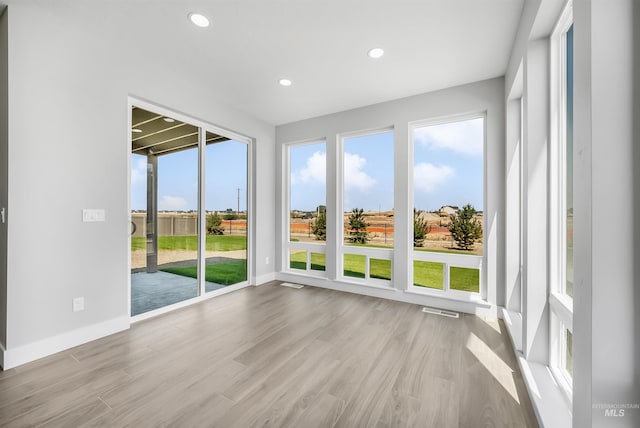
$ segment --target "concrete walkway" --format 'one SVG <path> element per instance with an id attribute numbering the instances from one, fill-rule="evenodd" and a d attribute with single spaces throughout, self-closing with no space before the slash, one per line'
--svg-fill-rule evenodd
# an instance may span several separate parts
<path id="1" fill-rule="evenodd" d="M 140 272 L 131 274 L 131 316 L 133 316 L 166 306 L 186 300 L 197 296 L 197 280 L 193 278 L 160 271 L 153 273 Z M 208 282 L 205 282 L 205 290 L 208 292 L 225 287 L 225 285 Z"/>

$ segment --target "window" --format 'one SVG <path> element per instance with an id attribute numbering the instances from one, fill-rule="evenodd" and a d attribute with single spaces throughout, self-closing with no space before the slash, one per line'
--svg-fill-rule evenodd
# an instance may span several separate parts
<path id="1" fill-rule="evenodd" d="M 573 200 L 573 30 L 571 2 L 569 3 L 560 18 L 551 38 L 551 72 L 552 80 L 551 107 L 553 128 L 551 158 L 550 180 L 551 186 L 550 201 L 552 236 L 550 243 L 552 281 L 550 294 L 551 322 L 550 365 L 554 375 L 570 397 L 573 367 L 572 331 L 574 279 L 573 274 L 573 223 L 574 219 Z"/>
<path id="2" fill-rule="evenodd" d="M 564 135 L 564 172 L 563 176 L 564 180 L 564 205 L 563 209 L 564 217 L 564 259 L 565 263 L 564 270 L 564 293 L 570 297 L 573 297 L 573 286 L 574 282 L 573 271 L 573 161 L 573 25 L 571 25 L 565 35 L 565 74 L 564 78 L 565 82 L 564 110 L 565 114 L 564 121 L 564 126 L 565 130 Z"/>
<path id="3" fill-rule="evenodd" d="M 371 133 L 350 136 L 342 138 L 342 220 L 343 224 L 342 237 L 342 255 L 341 260 L 343 278 L 363 280 L 370 284 L 390 285 L 392 277 L 392 261 L 394 241 L 394 167 L 394 133 L 390 131 L 380 131 Z"/>
<path id="4" fill-rule="evenodd" d="M 312 274 L 323 274 L 326 270 L 326 255 L 325 251 L 327 227 L 326 192 L 326 145 L 324 141 L 288 145 L 289 173 L 289 188 L 288 261 L 288 266 L 290 270 Z"/>
<path id="5" fill-rule="evenodd" d="M 565 328 L 564 331 L 564 338 L 563 342 L 564 348 L 564 357 L 562 361 L 564 363 L 563 366 L 564 369 L 571 378 L 573 374 L 573 359 L 572 338 L 572 334 L 570 330 Z"/>
<path id="6" fill-rule="evenodd" d="M 413 222 L 413 278 L 414 290 L 422 291 L 426 289 L 459 292 L 480 293 L 480 270 L 483 252 L 483 220 L 484 186 L 483 181 L 484 117 L 473 117 L 455 120 L 415 124 L 412 129 L 413 153 L 413 199 L 414 203 Z"/>

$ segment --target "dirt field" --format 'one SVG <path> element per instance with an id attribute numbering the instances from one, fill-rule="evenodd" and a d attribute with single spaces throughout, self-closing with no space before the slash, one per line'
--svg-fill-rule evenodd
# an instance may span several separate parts
<path id="1" fill-rule="evenodd" d="M 431 227 L 431 231 L 427 236 L 423 248 L 437 250 L 446 250 L 455 249 L 455 244 L 452 240 L 451 235 L 447 227 L 450 221 L 447 217 L 441 217 L 437 214 L 431 213 L 422 213 L 423 217 Z M 367 223 L 370 225 L 366 229 L 371 238 L 369 243 L 374 245 L 393 246 L 394 224 L 393 212 L 372 213 L 365 213 Z M 308 219 L 293 218 L 290 221 L 291 239 L 296 239 L 302 242 L 315 242 L 316 240 L 311 230 L 314 220 Z M 477 242 L 475 250 L 466 253 L 477 254 L 482 254 L 482 242 Z M 344 213 L 345 235 L 347 232 L 349 213 Z"/>

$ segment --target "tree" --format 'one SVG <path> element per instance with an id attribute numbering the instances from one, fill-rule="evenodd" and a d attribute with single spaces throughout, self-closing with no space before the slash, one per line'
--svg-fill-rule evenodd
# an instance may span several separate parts
<path id="1" fill-rule="evenodd" d="M 316 219 L 312 227 L 312 232 L 315 236 L 317 240 L 326 240 L 326 212 L 321 212 Z"/>
<path id="2" fill-rule="evenodd" d="M 222 235 L 224 231 L 224 227 L 222 224 L 222 219 L 217 211 L 207 217 L 207 233 L 210 235 Z"/>
<path id="3" fill-rule="evenodd" d="M 451 221 L 448 228 L 453 238 L 456 242 L 458 247 L 464 250 L 468 250 L 473 247 L 475 241 L 482 237 L 482 226 L 476 217 L 477 212 L 471 204 L 467 204 L 456 214 L 450 216 Z"/>
<path id="4" fill-rule="evenodd" d="M 416 210 L 414 207 L 414 218 L 413 222 L 414 224 L 413 228 L 414 232 L 414 247 L 422 247 L 427 234 L 431 232 L 431 227 L 428 223 L 426 219 L 422 217 L 423 210 Z"/>
<path id="5" fill-rule="evenodd" d="M 366 244 L 369 238 L 368 234 L 366 230 L 368 224 L 364 217 L 363 209 L 354 208 L 351 213 L 349 217 L 349 234 L 348 238 L 349 242 L 354 243 Z"/>

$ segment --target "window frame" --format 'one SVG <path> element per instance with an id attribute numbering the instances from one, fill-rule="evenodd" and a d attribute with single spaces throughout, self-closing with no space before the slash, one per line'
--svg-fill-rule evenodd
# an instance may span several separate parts
<path id="1" fill-rule="evenodd" d="M 336 224 L 340 226 L 336 234 L 338 241 L 336 263 L 336 278 L 341 282 L 367 286 L 375 288 L 394 289 L 394 273 L 395 235 L 394 238 L 394 247 L 386 248 L 362 247 L 345 245 L 344 216 L 345 209 L 344 204 L 345 191 L 344 186 L 344 164 L 345 140 L 352 138 L 362 137 L 389 132 L 393 133 L 392 150 L 395 156 L 395 130 L 393 126 L 357 131 L 347 132 L 337 135 L 337 182 L 336 191 L 337 207 L 336 214 L 340 215 Z M 344 258 L 346 254 L 361 255 L 365 257 L 365 269 L 364 278 L 360 278 L 344 275 Z M 370 277 L 370 267 L 371 259 L 389 260 L 391 263 L 390 280 L 374 278 Z M 393 176 L 395 181 L 395 160 L 391 164 Z M 394 236 L 396 228 L 396 221 L 394 216 Z M 393 188 L 395 194 L 395 182 Z"/>
<path id="2" fill-rule="evenodd" d="M 413 239 L 410 239 L 411 246 L 410 251 L 410 270 L 407 291 L 411 293 L 450 298 L 462 301 L 484 302 L 487 297 L 487 289 L 483 268 L 486 264 L 487 253 L 485 245 L 486 239 L 486 216 L 483 215 L 482 225 L 483 241 L 483 251 L 481 256 L 473 255 L 437 253 L 425 251 L 416 251 L 413 245 Z M 487 185 L 487 111 L 479 111 L 438 117 L 410 122 L 408 128 L 408 155 L 410 187 L 409 191 L 410 215 L 413 216 L 413 208 L 415 204 L 415 186 L 414 182 L 415 150 L 414 131 L 419 128 L 478 119 L 483 119 L 483 149 L 482 156 L 483 178 L 483 212 L 486 211 L 487 199 L 486 193 Z M 423 261 L 444 263 L 443 288 L 439 289 L 414 285 L 414 261 Z M 479 270 L 479 292 L 473 292 L 451 289 L 449 283 L 451 267 L 473 268 Z M 409 220 L 409 232 L 413 237 L 413 219 L 412 216 Z"/>
<path id="3" fill-rule="evenodd" d="M 566 331 L 573 333 L 573 298 L 566 293 L 566 235 L 567 229 L 566 220 L 567 126 L 567 54 L 566 43 L 567 33 L 573 24 L 573 10 L 571 0 L 566 5 L 559 18 L 550 37 L 550 85 L 551 137 L 549 189 L 549 217 L 550 221 L 549 236 L 549 275 L 550 291 L 549 295 L 550 317 L 550 332 L 549 365 L 552 373 L 568 400 L 572 402 L 572 376 L 566 369 Z"/>
<path id="4" fill-rule="evenodd" d="M 127 165 L 127 199 L 128 227 L 131 220 L 131 159 L 132 139 L 130 130 L 132 126 L 132 118 L 131 111 L 134 106 L 159 115 L 166 116 L 198 128 L 198 149 L 197 211 L 198 219 L 197 228 L 198 232 L 197 255 L 197 279 L 198 295 L 192 298 L 133 316 L 131 316 L 131 236 L 128 237 L 127 256 L 127 312 L 132 323 L 138 322 L 186 306 L 233 291 L 246 287 L 255 282 L 254 268 L 255 264 L 255 221 L 254 217 L 255 207 L 254 179 L 255 175 L 255 139 L 239 133 L 190 116 L 152 102 L 128 95 L 127 102 L 127 137 L 126 141 Z M 246 196 L 247 224 L 246 237 L 247 244 L 246 257 L 246 280 L 206 293 L 204 270 L 205 266 L 206 234 L 206 216 L 204 203 L 206 194 L 205 182 L 206 174 L 206 132 L 211 132 L 247 145 L 246 166 L 247 170 L 246 185 L 247 183 Z"/>
<path id="5" fill-rule="evenodd" d="M 327 142 L 327 138 L 315 138 L 313 139 L 287 143 L 283 144 L 284 168 L 285 175 L 283 180 L 285 197 L 283 203 L 284 222 L 283 227 L 284 234 L 283 238 L 282 265 L 282 272 L 300 275 L 305 275 L 322 278 L 327 278 L 328 267 L 325 260 L 325 271 L 311 269 L 311 253 L 325 254 L 326 259 L 327 247 L 327 241 L 315 243 L 291 241 L 290 217 L 291 213 L 291 149 L 295 147 L 309 146 L 320 144 L 324 144 L 325 150 L 325 154 L 328 158 Z M 291 268 L 291 250 L 298 250 L 306 252 L 305 270 Z M 327 206 L 327 184 L 325 179 L 325 206 Z M 328 219 L 330 213 L 327 207 L 325 213 Z M 327 166 L 325 162 L 325 178 L 327 173 Z"/>

